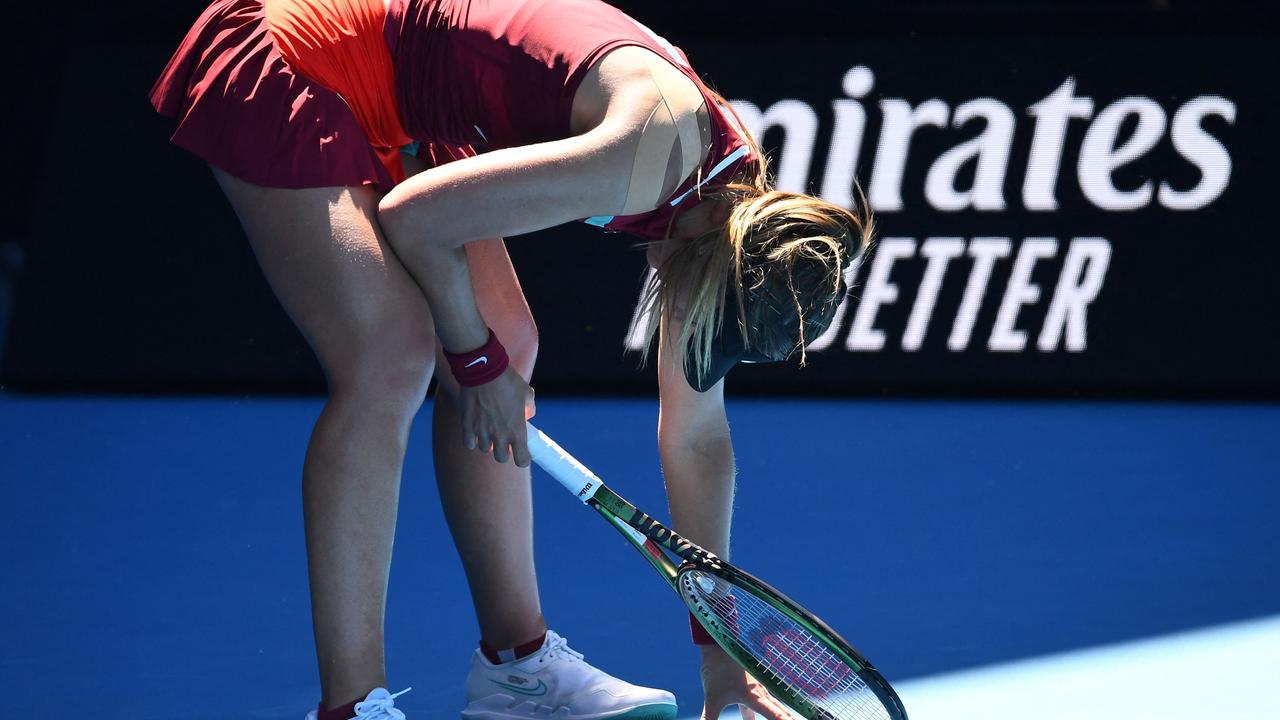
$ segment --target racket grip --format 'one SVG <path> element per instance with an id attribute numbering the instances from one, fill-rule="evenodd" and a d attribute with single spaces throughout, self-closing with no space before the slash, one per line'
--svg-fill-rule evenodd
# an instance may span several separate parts
<path id="1" fill-rule="evenodd" d="M 530 423 L 527 423 L 528 446 L 533 461 L 585 504 L 604 483 L 597 476 L 540 430 Z"/>

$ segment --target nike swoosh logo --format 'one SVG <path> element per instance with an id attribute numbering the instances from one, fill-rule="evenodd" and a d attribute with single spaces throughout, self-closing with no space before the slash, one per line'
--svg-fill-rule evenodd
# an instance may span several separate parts
<path id="1" fill-rule="evenodd" d="M 537 696 L 545 695 L 548 690 L 547 686 L 543 680 L 539 680 L 538 685 L 534 688 L 526 688 L 494 680 L 490 681 L 499 686 L 524 695 Z"/>
<path id="2" fill-rule="evenodd" d="M 486 356 L 481 356 L 465 366 L 465 368 L 470 368 L 478 364 L 483 364 L 487 365 L 488 360 Z"/>

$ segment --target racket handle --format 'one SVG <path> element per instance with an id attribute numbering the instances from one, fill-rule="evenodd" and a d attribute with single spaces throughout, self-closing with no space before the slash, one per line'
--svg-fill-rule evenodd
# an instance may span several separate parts
<path id="1" fill-rule="evenodd" d="M 527 422 L 528 445 L 533 461 L 585 504 L 604 483 L 597 476 L 540 430 Z"/>

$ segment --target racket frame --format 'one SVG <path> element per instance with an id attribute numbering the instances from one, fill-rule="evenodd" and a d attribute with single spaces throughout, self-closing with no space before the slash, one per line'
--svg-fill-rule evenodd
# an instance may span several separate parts
<path id="1" fill-rule="evenodd" d="M 698 607 L 680 588 L 680 582 L 686 573 L 695 569 L 715 576 L 753 595 L 809 631 L 813 637 L 839 657 L 862 679 L 890 713 L 894 720 L 907 720 L 905 709 L 890 685 L 873 665 L 827 624 L 766 582 L 738 568 L 668 528 L 612 490 L 597 476 L 533 425 L 528 424 L 529 444 L 534 461 L 584 503 L 598 512 L 635 547 L 686 605 L 692 614 L 723 650 L 775 696 L 808 720 L 830 720 L 830 715 L 801 696 L 765 669 L 717 620 L 714 613 Z M 681 560 L 679 567 L 671 561 L 667 551 Z"/>

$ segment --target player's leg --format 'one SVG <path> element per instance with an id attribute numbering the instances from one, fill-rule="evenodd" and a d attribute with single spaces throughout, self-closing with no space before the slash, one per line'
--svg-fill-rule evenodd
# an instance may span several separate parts
<path id="1" fill-rule="evenodd" d="M 636 686 L 611 676 L 590 665 L 553 632 L 548 632 L 541 615 L 532 548 L 532 508 L 529 470 L 494 461 L 491 456 L 463 448 L 457 409 L 452 400 L 457 386 L 442 358 L 438 361 L 440 388 L 435 398 L 434 445 L 437 473 L 444 508 L 468 577 L 483 638 L 490 651 L 512 649 L 525 644 L 523 657 L 516 654 L 489 659 L 483 652 L 474 653 L 466 686 L 467 706 L 462 713 L 464 720 L 525 720 L 546 715 L 542 707 L 577 718 L 625 718 L 629 720 L 667 720 L 676 714 L 675 698 L 666 691 Z M 508 349 L 514 366 L 529 379 L 537 347 L 536 329 L 503 243 L 496 241 L 468 244 L 468 257 L 481 312 Z M 542 646 L 531 644 L 546 632 Z"/>
<path id="2" fill-rule="evenodd" d="M 377 194 L 370 188 L 324 188 L 297 190 L 261 188 L 216 170 L 217 178 L 240 218 L 269 283 L 318 356 L 328 381 L 328 398 L 311 436 L 303 471 L 303 499 L 315 636 L 324 704 L 331 707 L 364 697 L 372 688 L 385 685 L 383 619 L 401 472 L 410 425 L 424 398 L 434 362 L 434 339 L 429 311 L 421 293 L 386 244 L 376 224 Z"/>
<path id="3" fill-rule="evenodd" d="M 433 450 L 436 475 L 445 515 L 467 576 L 483 640 L 498 647 L 514 647 L 541 635 L 547 629 L 541 613 L 532 546 L 532 511 L 529 470 L 495 462 L 491 457 L 465 448 L 461 436 L 459 411 L 455 402 L 458 387 L 437 344 L 437 378 L 440 383 L 433 405 Z M 481 313 L 507 350 L 512 364 L 528 382 L 537 352 L 537 330 L 502 239 L 470 242 L 465 249 Z M 404 155 L 405 169 L 412 175 L 428 169 L 420 158 Z"/>
<path id="4" fill-rule="evenodd" d="M 457 386 L 442 356 L 437 361 L 440 388 L 434 401 L 433 444 L 436 474 L 446 517 L 468 579 L 483 641 L 496 648 L 512 648 L 541 636 L 547 630 L 541 612 L 532 545 L 532 506 L 529 469 L 494 461 L 490 455 L 464 448 L 456 399 Z M 513 366 L 529 381 L 537 352 L 537 330 L 502 240 L 468 243 L 467 255 L 481 313 L 507 349 Z"/>

